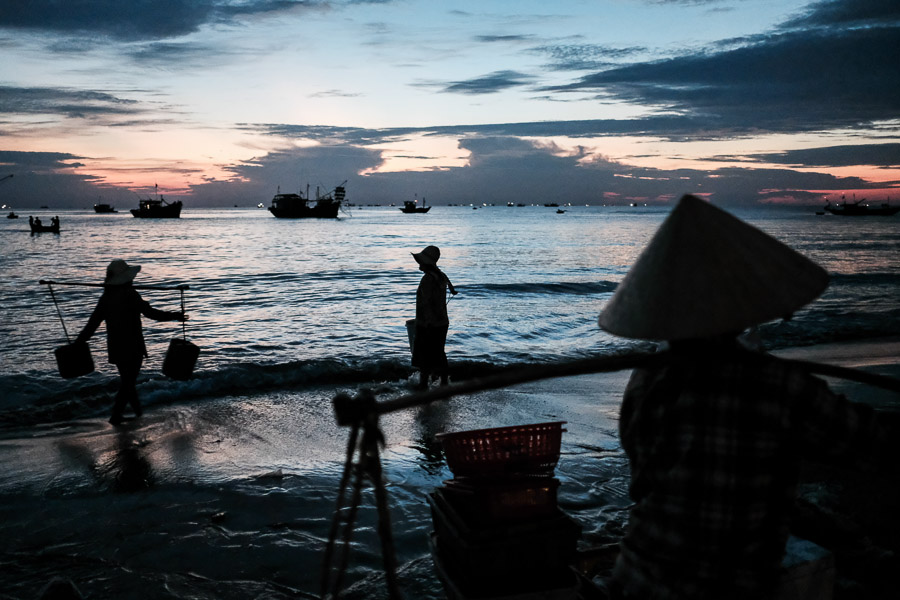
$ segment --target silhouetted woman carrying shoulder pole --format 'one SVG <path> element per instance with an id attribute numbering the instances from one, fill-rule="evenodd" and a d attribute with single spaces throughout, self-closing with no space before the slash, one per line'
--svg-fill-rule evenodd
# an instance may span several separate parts
<path id="1" fill-rule="evenodd" d="M 107 330 L 108 361 L 118 368 L 120 383 L 109 422 L 115 425 L 124 421 L 123 413 L 126 404 L 130 404 L 136 416 L 141 416 L 142 410 L 136 388 L 136 383 L 144 357 L 148 356 L 142 332 L 141 315 L 159 321 L 187 320 L 182 311 L 164 311 L 152 308 L 131 285 L 140 269 L 139 265 L 129 266 L 124 260 L 116 259 L 108 265 L 104 282 L 104 291 L 86 325 L 77 338 L 77 342 L 86 342 L 94 334 L 101 322 L 105 321 Z"/>
<path id="2" fill-rule="evenodd" d="M 416 314 L 412 364 L 420 370 L 419 389 L 428 388 L 428 380 L 433 371 L 440 375 L 442 385 L 448 385 L 448 363 L 444 347 L 449 326 L 447 307 L 446 292 L 448 288 L 453 296 L 457 293 L 449 279 L 436 265 L 440 257 L 440 249 L 435 246 L 428 246 L 421 252 L 412 254 L 424 274 L 417 289 L 416 298 Z"/>

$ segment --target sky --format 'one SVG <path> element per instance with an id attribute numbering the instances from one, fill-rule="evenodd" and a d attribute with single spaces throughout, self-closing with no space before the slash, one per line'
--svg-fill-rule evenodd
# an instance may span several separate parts
<path id="1" fill-rule="evenodd" d="M 900 7 L 898 0 L 516 0 L 512 1 L 356 0 L 3 0 L 0 7 L 0 173 L 0 203 L 14 207 L 88 207 L 99 200 L 126 208 L 157 192 L 193 207 L 268 204 L 276 191 L 329 190 L 346 181 L 347 200 L 360 204 L 388 203 L 426 197 L 429 204 L 532 202 L 588 204 L 666 203 L 693 192 L 725 207 L 783 203 L 809 205 L 843 197 L 900 202 Z"/>

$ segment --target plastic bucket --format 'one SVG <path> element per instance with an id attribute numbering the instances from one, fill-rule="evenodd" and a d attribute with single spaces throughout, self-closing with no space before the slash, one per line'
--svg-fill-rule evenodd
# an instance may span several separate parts
<path id="1" fill-rule="evenodd" d="M 182 338 L 174 338 L 170 342 L 162 367 L 162 372 L 167 376 L 176 380 L 187 380 L 191 378 L 200 350 L 198 346 Z"/>
<path id="2" fill-rule="evenodd" d="M 56 348 L 54 352 L 57 362 L 59 372 L 62 378 L 69 379 L 88 374 L 94 371 L 94 363 L 91 355 L 89 345 L 85 342 L 77 342 Z"/>
<path id="3" fill-rule="evenodd" d="M 410 319 L 405 322 L 408 335 L 410 350 L 412 352 L 414 351 L 415 329 L 416 319 Z"/>

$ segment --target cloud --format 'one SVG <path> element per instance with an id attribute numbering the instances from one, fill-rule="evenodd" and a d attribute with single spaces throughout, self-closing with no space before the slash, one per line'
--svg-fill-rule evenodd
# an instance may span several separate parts
<path id="1" fill-rule="evenodd" d="M 61 115 L 71 118 L 89 118 L 113 115 L 135 115 L 145 111 L 137 101 L 123 98 L 101 91 L 46 87 L 26 87 L 0 86 L 0 115 L 46 115 L 50 114 Z"/>
<path id="2" fill-rule="evenodd" d="M 55 152 L 29 152 L 0 150 L 0 165 L 3 165 L 4 169 L 9 168 L 25 169 L 37 172 L 54 172 L 60 169 L 81 166 L 81 162 L 73 162 L 85 158 L 71 154 Z"/>
<path id="3" fill-rule="evenodd" d="M 458 145 L 470 155 L 465 166 L 422 172 L 370 172 L 382 162 L 381 151 L 345 145 L 338 143 L 280 151 L 258 157 L 232 169 L 234 182 L 210 182 L 194 186 L 192 202 L 217 204 L 268 202 L 278 186 L 284 191 L 302 189 L 307 182 L 329 189 L 347 178 L 348 199 L 358 204 L 397 202 L 414 194 L 424 195 L 435 204 L 504 203 L 527 201 L 548 202 L 603 203 L 617 197 L 618 202 L 665 202 L 689 192 L 706 194 L 722 206 L 753 205 L 770 201 L 818 202 L 822 194 L 805 190 L 865 189 L 876 187 L 856 177 L 837 177 L 827 173 L 813 173 L 774 168 L 763 169 L 730 167 L 712 170 L 678 169 L 668 170 L 629 166 L 597 155 L 591 155 L 584 149 L 568 151 L 551 144 L 504 135 L 463 137 Z"/>
<path id="4" fill-rule="evenodd" d="M 811 31 L 777 34 L 742 48 L 709 54 L 701 53 L 655 62 L 631 65 L 590 74 L 569 85 L 554 87 L 551 91 L 594 91 L 602 97 L 653 107 L 659 112 L 692 117 L 712 128 L 737 132 L 760 131 L 796 132 L 856 126 L 896 118 L 900 93 L 900 45 L 896 44 L 899 29 L 891 27 L 873 28 L 824 33 Z"/>
<path id="5" fill-rule="evenodd" d="M 754 205 L 764 202 L 790 200 L 809 204 L 820 199 L 820 193 L 806 190 L 856 190 L 879 187 L 857 177 L 839 177 L 826 173 L 797 171 L 785 168 L 659 169 L 626 165 L 589 152 L 586 148 L 567 150 L 555 145 L 508 135 L 462 135 L 458 145 L 469 154 L 465 166 L 414 172 L 376 172 L 384 160 L 382 151 L 339 140 L 339 134 L 355 139 L 373 139 L 378 131 L 346 130 L 319 131 L 323 143 L 268 153 L 227 168 L 228 176 L 191 185 L 191 194 L 184 198 L 188 207 L 267 204 L 279 186 L 282 191 L 305 190 L 306 183 L 329 190 L 347 179 L 348 199 L 358 204 L 386 204 L 417 195 L 427 197 L 433 204 L 490 202 L 498 204 L 523 201 L 588 203 L 629 202 L 668 202 L 684 193 L 703 193 L 724 206 Z M 39 153 L 0 151 L 0 172 L 15 172 L 15 183 L 4 188 L 5 202 L 17 207 L 49 203 L 58 206 L 90 206 L 100 196 L 123 205 L 134 204 L 135 194 L 127 189 L 107 187 L 100 178 L 81 173 L 96 159 L 61 153 Z"/>
<path id="6" fill-rule="evenodd" d="M 312 98 L 350 98 L 363 96 L 362 94 L 349 92 L 337 89 L 333 89 L 329 90 L 326 90 L 309 94 L 307 97 Z"/>
<path id="7" fill-rule="evenodd" d="M 533 40 L 534 36 L 528 35 L 478 35 L 474 37 L 474 41 L 485 43 L 498 43 L 521 42 Z"/>
<path id="8" fill-rule="evenodd" d="M 0 28 L 30 30 L 93 37 L 97 35 L 124 41 L 137 41 L 158 40 L 179 37 L 198 31 L 202 26 L 211 23 L 227 23 L 243 17 L 307 8 L 314 8 L 329 4 L 327 2 L 296 0 L 38 0 L 5 0 L 0 6 Z"/>
<path id="9" fill-rule="evenodd" d="M 472 79 L 440 84 L 441 91 L 447 93 L 456 93 L 474 95 L 495 93 L 511 88 L 524 86 L 529 83 L 532 78 L 524 74 L 511 70 L 503 70 Z"/>
<path id="10" fill-rule="evenodd" d="M 702 139 L 715 139 L 724 134 L 710 121 L 699 118 L 668 115 L 663 115 L 634 119 L 609 119 L 476 124 L 371 129 L 363 128 L 282 124 L 240 124 L 239 128 L 275 137 L 298 140 L 365 145 L 404 140 L 416 136 L 500 136 L 537 137 L 560 136 L 573 138 L 623 135 Z"/>
<path id="11" fill-rule="evenodd" d="M 213 2 L 206 0 L 132 0 L 126 3 L 115 0 L 68 0 L 63 3 L 53 0 L 6 0 L 0 10 L 0 27 L 77 34 L 99 34 L 122 40 L 143 40 L 175 37 L 193 32 L 210 20 L 215 8 Z"/>
<path id="12" fill-rule="evenodd" d="M 305 187 L 308 183 L 314 190 L 317 185 L 324 190 L 329 190 L 349 179 L 348 189 L 359 194 L 366 187 L 360 185 L 361 178 L 357 173 L 380 166 L 383 161 L 380 151 L 340 144 L 330 144 L 273 152 L 227 168 L 232 175 L 231 179 L 212 181 L 191 186 L 191 201 L 198 205 L 217 206 L 233 204 L 254 205 L 260 202 L 268 202 L 279 188 L 285 192 L 302 190 L 305 194 Z"/>
<path id="13" fill-rule="evenodd" d="M 810 4 L 804 13 L 786 22 L 782 27 L 790 28 L 827 27 L 839 26 L 843 27 L 878 26 L 889 24 L 895 26 L 900 24 L 900 5 L 894 0 L 824 0 L 826 1 Z"/>
<path id="14" fill-rule="evenodd" d="M 180 70 L 192 64 L 205 69 L 213 68 L 218 64 L 223 64 L 233 52 L 224 47 L 214 47 L 206 44 L 183 42 L 151 42 L 134 48 L 126 52 L 131 59 L 142 67 L 147 66 L 160 67 L 165 69 L 176 67 Z"/>
<path id="15" fill-rule="evenodd" d="M 539 46 L 534 48 L 530 51 L 535 54 L 546 55 L 550 60 L 548 68 L 558 71 L 581 70 L 591 70 L 605 68 L 617 62 L 632 58 L 648 50 L 644 47 L 636 46 L 620 47 L 598 44 L 559 44 Z"/>
<path id="16" fill-rule="evenodd" d="M 127 197 L 134 198 L 133 194 L 125 190 L 105 186 L 101 178 L 89 174 L 79 173 L 78 169 L 82 167 L 85 157 L 65 153 L 47 152 L 25 152 L 0 150 L 0 174 L 14 173 L 15 177 L 4 182 L 3 195 L 3 202 L 15 207 L 35 207 L 41 204 L 51 204 L 55 207 L 91 206 L 101 194 L 111 194 L 122 198 Z"/>
<path id="17" fill-rule="evenodd" d="M 862 166 L 873 166 L 887 168 L 900 168 L 900 143 L 883 143 L 879 144 L 855 145 L 844 145 L 805 149 L 792 150 L 775 153 L 756 154 L 738 158 L 754 162 L 781 164 L 795 166 L 824 168 L 835 167 Z M 735 160 L 736 157 L 715 157 L 722 160 Z"/>

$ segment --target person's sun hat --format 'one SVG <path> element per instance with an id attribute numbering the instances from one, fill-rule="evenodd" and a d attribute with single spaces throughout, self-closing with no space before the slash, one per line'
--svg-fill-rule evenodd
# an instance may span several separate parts
<path id="1" fill-rule="evenodd" d="M 140 265 L 129 266 L 123 259 L 114 259 L 109 264 L 106 271 L 106 277 L 104 281 L 104 285 L 121 285 L 129 283 L 133 281 L 136 275 L 141 269 Z"/>
<path id="2" fill-rule="evenodd" d="M 425 248 L 419 253 L 411 253 L 415 260 L 421 265 L 430 266 L 435 266 L 440 257 L 440 251 L 438 247 L 431 245 Z"/>
<path id="3" fill-rule="evenodd" d="M 708 202 L 687 194 L 670 213 L 626 275 L 597 321 L 602 329 L 623 337 L 656 341 L 700 338 L 741 332 L 754 325 L 791 316 L 795 311 L 818 297 L 828 285 L 828 275 L 824 269 L 785 244 Z"/>

